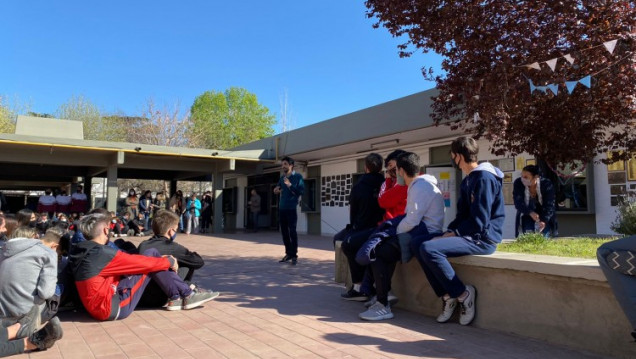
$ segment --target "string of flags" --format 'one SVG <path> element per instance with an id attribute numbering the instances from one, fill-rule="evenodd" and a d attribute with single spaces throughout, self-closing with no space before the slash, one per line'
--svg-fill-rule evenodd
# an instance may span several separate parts
<path id="1" fill-rule="evenodd" d="M 633 54 L 629 53 L 624 57 L 610 65 L 600 70 L 595 73 L 586 75 L 579 79 L 571 81 L 565 81 L 564 84 L 568 94 L 572 94 L 572 93 L 579 83 L 580 84 L 587 88 L 590 88 L 592 83 L 592 77 L 631 56 Z M 562 56 L 571 66 L 575 60 L 569 53 L 565 55 L 540 62 L 535 62 L 519 66 L 531 69 L 541 70 L 541 63 L 545 63 L 553 72 L 555 71 L 559 60 Z M 546 95 L 550 91 L 554 96 L 558 95 L 559 88 L 561 83 L 551 83 L 539 86 L 534 84 L 531 79 L 524 75 L 529 83 L 530 93 L 534 94 L 536 90 Z M 580 52 L 587 51 L 602 46 L 611 54 L 614 52 L 618 39 L 607 41 L 599 45 L 578 51 Z"/>
<path id="2" fill-rule="evenodd" d="M 556 68 L 558 61 L 561 57 L 565 59 L 570 65 L 574 64 L 575 59 L 569 54 L 567 54 L 562 56 L 553 58 L 545 61 L 537 62 L 522 65 L 519 67 L 525 67 L 531 69 L 541 70 L 541 66 L 540 63 L 544 63 L 554 72 Z M 589 48 L 578 51 L 583 52 L 602 46 L 604 46 L 609 53 L 613 55 L 618 39 L 605 42 L 600 45 L 593 46 Z"/>

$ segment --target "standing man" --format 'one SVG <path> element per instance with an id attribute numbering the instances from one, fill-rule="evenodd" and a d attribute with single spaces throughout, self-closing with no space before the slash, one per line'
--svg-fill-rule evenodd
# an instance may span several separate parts
<path id="1" fill-rule="evenodd" d="M 75 193 L 71 194 L 71 203 L 70 212 L 74 212 L 79 214 L 82 213 L 86 213 L 88 206 L 88 202 L 87 195 L 83 191 L 83 185 L 78 185 Z"/>
<path id="2" fill-rule="evenodd" d="M 474 138 L 462 136 L 451 142 L 451 160 L 453 167 L 462 171 L 465 176 L 461 183 L 456 216 L 443 235 L 424 241 L 419 247 L 418 259 L 427 278 L 437 296 L 443 300 L 443 310 L 436 320 L 440 323 L 445 323 L 451 318 L 458 304 L 461 308 L 459 322 L 462 326 L 470 324 L 475 316 L 477 290 L 471 285 L 465 285 L 459 278 L 447 258 L 469 255 L 483 255 L 492 254 L 502 239 L 502 229 L 505 217 L 504 202 L 502 191 L 504 173 L 488 162 L 478 164 L 478 144 Z"/>
<path id="3" fill-rule="evenodd" d="M 258 231 L 258 221 L 259 213 L 261 209 L 261 198 L 258 194 L 256 190 L 257 189 L 252 189 L 251 192 L 251 196 L 249 202 L 250 207 L 250 211 L 252 215 L 253 231 L 256 232 Z"/>
<path id="4" fill-rule="evenodd" d="M 297 258 L 298 242 L 296 229 L 297 221 L 297 208 L 300 198 L 304 191 L 304 182 L 302 176 L 294 171 L 294 160 L 287 156 L 282 159 L 281 167 L 283 174 L 279 180 L 277 185 L 273 191 L 276 194 L 280 194 L 279 209 L 279 221 L 286 254 L 279 262 L 282 263 L 290 261 L 292 265 L 297 265 Z"/>

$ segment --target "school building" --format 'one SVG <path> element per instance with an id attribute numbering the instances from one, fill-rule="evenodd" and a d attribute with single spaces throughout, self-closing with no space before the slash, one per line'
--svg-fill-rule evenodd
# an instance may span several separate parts
<path id="1" fill-rule="evenodd" d="M 432 99 L 437 90 L 432 89 L 247 144 L 233 149 L 243 151 L 260 151 L 260 159 L 278 160 L 287 155 L 296 161 L 296 170 L 304 176 L 306 189 L 299 210 L 298 231 L 312 234 L 331 235 L 345 227 L 349 220 L 348 196 L 352 186 L 364 171 L 364 156 L 375 151 L 384 157 L 396 148 L 417 153 L 421 160 L 421 172 L 436 176 L 446 200 L 446 223 L 454 217 L 458 190 L 462 177 L 462 172 L 452 169 L 449 153 L 451 141 L 464 133 L 450 130 L 446 125 L 434 126 L 430 116 Z M 557 213 L 560 236 L 587 234 L 611 234 L 610 224 L 616 219 L 616 206 L 620 195 L 625 193 L 636 194 L 636 159 L 608 166 L 597 162 L 587 164 L 579 171 L 560 177 L 543 165 L 543 170 L 553 181 L 557 190 Z M 263 200 L 259 226 L 277 228 L 277 200 L 272 190 L 280 176 L 280 163 L 264 163 L 258 166 L 257 172 L 247 175 L 224 173 L 224 191 L 236 197 L 233 212 L 225 214 L 227 228 L 245 228 L 248 216 L 246 209 L 248 190 L 255 188 Z M 514 238 L 515 209 L 512 198 L 513 181 L 518 178 L 524 166 L 536 163 L 535 159 L 526 154 L 510 157 L 502 157 L 491 154 L 487 140 L 480 140 L 479 161 L 491 161 L 505 173 L 504 195 L 506 203 L 506 222 L 503 238 Z"/>

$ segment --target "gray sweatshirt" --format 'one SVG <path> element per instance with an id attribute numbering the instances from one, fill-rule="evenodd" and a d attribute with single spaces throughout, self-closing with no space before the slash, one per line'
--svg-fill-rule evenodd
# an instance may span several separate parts
<path id="1" fill-rule="evenodd" d="M 427 174 L 416 177 L 410 184 L 407 193 L 407 203 L 405 211 L 405 218 L 400 221 L 396 231 L 398 234 L 408 232 L 421 222 L 424 222 L 429 233 L 441 232 L 444 219 L 444 205 L 443 196 L 437 185 L 437 179 L 433 176 Z"/>
<path id="2" fill-rule="evenodd" d="M 40 240 L 28 238 L 15 238 L 6 242 L 0 253 L 0 317 L 14 318 L 27 313 L 34 304 L 41 304 L 47 299 L 54 295 L 57 281 L 57 256 L 55 251 L 45 246 Z"/>

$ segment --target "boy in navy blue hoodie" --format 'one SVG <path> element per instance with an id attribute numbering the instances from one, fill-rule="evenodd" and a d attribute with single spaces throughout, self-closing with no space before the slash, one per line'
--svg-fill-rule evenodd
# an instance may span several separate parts
<path id="1" fill-rule="evenodd" d="M 446 232 L 441 236 L 424 241 L 415 252 L 419 254 L 418 259 L 434 291 L 444 302 L 442 313 L 436 318 L 439 323 L 447 322 L 452 316 L 458 304 L 461 308 L 459 323 L 463 325 L 469 325 L 475 317 L 476 289 L 471 285 L 466 285 L 459 279 L 447 258 L 476 254 L 481 255 L 492 254 L 502 239 L 502 229 L 505 216 L 502 190 L 503 174 L 499 169 L 486 162 L 481 164 L 477 163 L 478 147 L 476 140 L 469 137 L 459 137 L 451 143 L 451 161 L 454 168 L 461 169 L 465 177 L 462 181 L 455 219 L 449 224 Z"/>

